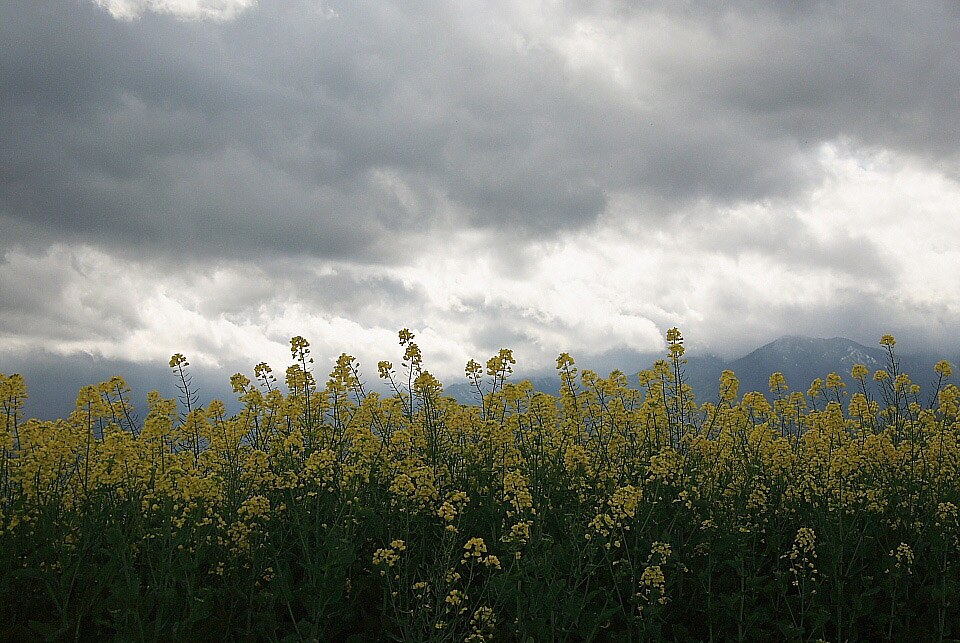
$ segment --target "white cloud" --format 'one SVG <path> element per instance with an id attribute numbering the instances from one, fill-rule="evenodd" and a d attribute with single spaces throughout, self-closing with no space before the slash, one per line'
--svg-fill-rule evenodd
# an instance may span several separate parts
<path id="1" fill-rule="evenodd" d="M 527 244 L 523 275 L 505 270 L 490 237 L 471 230 L 448 235 L 442 244 L 427 245 L 406 265 L 362 265 L 313 259 L 258 264 L 213 262 L 171 271 L 146 262 L 134 263 L 93 247 L 52 246 L 41 257 L 9 249 L 0 276 L 0 298 L 11 304 L 0 318 L 0 349 L 20 351 L 47 349 L 62 355 L 88 351 L 110 359 L 165 360 L 176 351 L 208 367 L 269 362 L 280 374 L 290 361 L 288 338 L 301 334 L 309 340 L 322 375 L 342 351 L 358 357 L 368 380 L 375 380 L 377 360 L 401 361 L 395 331 L 409 325 L 417 334 L 428 368 L 447 382 L 459 382 L 467 359 L 485 359 L 500 347 L 513 348 L 522 370 L 549 369 L 561 350 L 580 356 L 624 349 L 640 352 L 662 350 L 665 329 L 679 325 L 692 349 L 733 357 L 781 334 L 846 335 L 869 343 L 882 332 L 913 332 L 933 350 L 956 349 L 955 324 L 960 314 L 960 283 L 954 278 L 960 255 L 951 241 L 960 237 L 954 206 L 960 199 L 960 183 L 921 163 L 886 152 L 864 152 L 839 141 L 821 148 L 816 159 L 826 179 L 800 203 L 758 202 L 706 216 L 694 211 L 652 220 L 637 215 L 640 200 L 618 196 L 598 224 L 552 241 Z M 34 302 L 42 291 L 45 304 Z"/>
<path id="2" fill-rule="evenodd" d="M 166 360 L 175 350 L 206 366 L 267 361 L 279 369 L 289 361 L 288 337 L 299 334 L 311 341 L 319 365 L 345 351 L 358 356 L 370 376 L 380 358 L 398 361 L 397 328 L 416 330 L 429 368 L 444 378 L 460 378 L 467 358 L 483 359 L 502 346 L 515 349 L 521 368 L 549 368 L 558 352 L 660 351 L 665 330 L 677 324 L 693 347 L 730 357 L 784 333 L 845 335 L 868 342 L 874 332 L 916 332 L 935 348 L 957 348 L 960 183 L 943 168 L 958 161 L 956 5 L 925 13 L 880 3 L 867 12 L 834 4 L 713 3 L 691 10 L 687 3 L 570 3 L 557 0 L 335 3 L 342 19 L 324 2 L 262 1 L 253 20 L 230 20 L 257 6 L 256 0 L 90 0 L 104 9 L 96 21 L 66 2 L 57 25 L 30 3 L 0 5 L 0 35 L 11 55 L 1 58 L 0 161 L 7 171 L 0 192 L 0 352 L 50 349 L 62 355 L 87 351 L 116 359 Z M 118 21 L 161 14 L 183 20 L 221 21 L 210 31 L 150 19 L 122 25 Z"/>
<path id="3" fill-rule="evenodd" d="M 107 9 L 114 18 L 129 20 L 138 18 L 146 12 L 171 15 L 181 20 L 229 20 L 235 17 L 239 13 L 256 5 L 257 0 L 92 0 L 98 5 Z"/>

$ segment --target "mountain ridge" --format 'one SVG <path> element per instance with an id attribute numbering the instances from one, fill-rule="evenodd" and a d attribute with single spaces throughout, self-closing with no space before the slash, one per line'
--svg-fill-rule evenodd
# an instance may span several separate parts
<path id="1" fill-rule="evenodd" d="M 719 390 L 719 376 L 724 369 L 734 370 L 740 382 L 739 393 L 757 391 L 767 394 L 769 377 L 773 372 L 783 372 L 790 391 L 806 391 L 814 377 L 824 378 L 831 372 L 838 372 L 852 389 L 850 370 L 855 363 L 863 363 L 872 371 L 885 367 L 887 356 L 884 348 L 867 346 L 842 337 L 818 338 L 799 335 L 788 335 L 776 339 L 735 359 L 724 359 L 708 353 L 687 349 L 686 379 L 700 402 L 715 400 Z M 0 358 L 0 372 L 24 374 L 29 396 L 24 403 L 24 416 L 47 420 L 67 417 L 74 410 L 78 386 L 107 380 L 114 374 L 122 374 L 132 389 L 132 401 L 138 418 L 145 418 L 147 391 L 158 390 L 167 398 L 178 394 L 169 371 L 157 365 L 99 358 L 67 359 L 52 353 L 41 352 L 31 356 L 30 360 Z M 627 375 L 631 386 L 637 386 L 637 373 L 652 366 L 656 359 L 665 359 L 665 353 L 641 353 L 626 350 L 606 352 L 577 359 L 580 370 L 590 369 L 605 377 L 615 368 Z M 203 404 L 216 397 L 223 401 L 229 414 L 240 412 L 241 406 L 221 370 L 198 368 L 191 370 Z M 933 364 L 945 357 L 953 364 L 960 362 L 955 356 L 898 355 L 902 369 L 924 388 L 923 401 L 927 402 L 936 384 Z M 520 371 L 511 376 L 512 383 L 530 379 L 536 390 L 552 394 L 559 393 L 560 382 L 554 371 Z M 444 392 L 462 403 L 477 403 L 476 394 L 464 380 L 454 383 L 447 379 Z M 374 391 L 378 382 L 368 382 Z"/>
<path id="2" fill-rule="evenodd" d="M 829 373 L 838 373 L 851 390 L 853 386 L 851 370 L 855 364 L 862 364 L 869 369 L 868 391 L 876 393 L 872 375 L 877 370 L 887 368 L 889 357 L 886 349 L 881 347 L 869 347 L 844 337 L 819 338 L 801 335 L 785 335 L 763 345 L 736 359 L 724 360 L 711 354 L 697 355 L 686 353 L 685 377 L 700 402 L 708 401 L 719 394 L 719 377 L 723 370 L 732 370 L 740 381 L 739 394 L 754 390 L 768 395 L 769 389 L 769 377 L 775 372 L 783 373 L 789 390 L 806 391 L 815 378 L 825 379 Z M 936 385 L 938 378 L 932 367 L 943 357 L 934 358 L 927 355 L 897 355 L 900 371 L 908 374 L 914 382 L 921 385 L 923 393 L 929 394 Z M 530 380 L 536 390 L 557 395 L 560 388 L 559 378 L 555 374 L 533 373 L 528 376 L 517 375 L 509 380 L 515 382 Z M 639 371 L 651 367 L 655 359 L 666 359 L 665 355 L 649 354 L 640 364 L 635 357 L 632 366 L 621 366 L 620 370 L 626 373 L 632 385 L 636 385 L 636 376 Z M 445 387 L 445 392 L 462 403 L 476 403 L 476 393 L 466 382 Z M 949 362 L 957 364 L 955 355 Z"/>

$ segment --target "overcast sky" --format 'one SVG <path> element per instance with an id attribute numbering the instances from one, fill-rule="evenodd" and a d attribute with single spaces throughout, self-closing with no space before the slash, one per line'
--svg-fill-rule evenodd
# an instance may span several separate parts
<path id="1" fill-rule="evenodd" d="M 733 358 L 781 335 L 845 336 L 872 346 L 889 331 L 906 347 L 956 354 L 960 339 L 960 1 L 898 2 L 511 0 L 428 2 L 405 0 L 27 0 L 0 2 L 0 372 L 35 359 L 68 366 L 93 358 L 165 369 L 171 353 L 182 352 L 198 367 L 233 372 L 267 360 L 280 374 L 290 362 L 289 337 L 305 336 L 324 374 L 341 351 L 356 355 L 372 380 L 378 359 L 399 361 L 398 328 L 411 327 L 424 351 L 427 368 L 448 382 L 460 381 L 467 359 L 484 360 L 502 347 L 513 348 L 523 370 L 549 368 L 562 350 L 577 355 L 660 351 L 667 328 L 680 326 L 691 349 Z"/>

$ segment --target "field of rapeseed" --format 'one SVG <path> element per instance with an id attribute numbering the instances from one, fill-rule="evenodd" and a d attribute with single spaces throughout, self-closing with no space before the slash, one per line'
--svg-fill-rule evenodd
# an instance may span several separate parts
<path id="1" fill-rule="evenodd" d="M 563 387 L 557 398 L 510 381 L 514 360 L 508 349 L 465 370 L 478 395 L 476 406 L 458 405 L 424 367 L 412 333 L 401 330 L 402 363 L 377 365 L 393 395 L 365 391 L 355 358 L 343 354 L 323 388 L 315 380 L 307 341 L 294 337 L 284 393 L 266 363 L 230 379 L 244 409 L 230 418 L 219 400 L 198 408 L 185 357 L 177 353 L 169 362 L 182 389 L 179 401 L 151 393 L 145 420 L 137 421 L 122 378 L 83 388 L 71 417 L 48 423 L 21 417 L 26 384 L 19 375 L 0 375 L 3 449 L 0 470 L 0 639 L 13 640 L 538 642 L 555 641 L 957 641 L 960 637 L 960 389 L 950 383 L 950 364 L 940 362 L 938 390 L 921 392 L 899 368 L 892 336 L 883 337 L 890 365 L 872 374 L 863 366 L 813 382 L 805 392 L 775 372 L 767 395 L 739 391 L 734 373 L 723 372 L 719 398 L 699 401 L 684 382 L 683 338 L 675 328 L 667 334 L 669 353 L 631 387 L 624 373 L 579 372 L 567 353 L 556 360 Z"/>

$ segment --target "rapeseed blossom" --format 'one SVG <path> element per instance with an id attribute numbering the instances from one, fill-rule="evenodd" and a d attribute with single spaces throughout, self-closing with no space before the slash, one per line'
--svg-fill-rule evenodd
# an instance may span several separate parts
<path id="1" fill-rule="evenodd" d="M 466 407 L 445 396 L 442 383 L 427 371 L 411 330 L 400 332 L 401 366 L 382 360 L 376 371 L 393 389 L 393 396 L 366 392 L 355 357 L 342 353 L 325 383 L 315 375 L 309 342 L 295 336 L 283 385 L 264 362 L 254 366 L 253 379 L 237 372 L 229 382 L 243 409 L 231 417 L 220 400 L 197 405 L 184 354 L 170 357 L 182 396 L 170 399 L 151 391 L 142 423 L 136 418 L 126 383 L 118 377 L 81 389 L 71 416 L 51 423 L 22 417 L 25 384 L 21 375 L 1 375 L 0 535 L 7 572 L 29 567 L 39 575 L 60 574 L 104 533 L 137 536 L 119 547 L 130 575 L 164 573 L 151 565 L 193 565 L 215 587 L 257 587 L 262 600 L 295 625 L 305 621 L 292 601 L 291 578 L 307 578 L 326 593 L 320 599 L 383 596 L 382 618 L 394 621 L 408 640 L 519 640 L 526 626 L 515 606 L 550 589 L 524 590 L 546 569 L 560 569 L 573 587 L 603 587 L 605 599 L 620 606 L 619 627 L 659 627 L 664 614 L 690 614 L 684 592 L 703 598 L 734 587 L 744 601 L 755 583 L 797 615 L 792 627 L 809 629 L 808 641 L 827 633 L 805 614 L 817 600 L 825 612 L 836 595 L 836 557 L 851 556 L 890 584 L 885 595 L 893 607 L 915 595 L 893 589 L 893 584 L 938 580 L 942 614 L 952 614 L 951 592 L 960 550 L 960 394 L 949 362 L 937 362 L 938 388 L 927 397 L 894 360 L 870 377 L 863 363 L 850 368 L 851 391 L 838 373 L 825 374 L 808 385 L 772 373 L 768 392 L 742 391 L 733 371 L 721 373 L 719 395 L 701 404 L 683 380 L 683 337 L 677 328 L 668 330 L 666 358 L 636 375 L 580 371 L 566 352 L 557 358 L 560 395 L 548 395 L 510 380 L 517 361 L 503 348 L 485 362 L 470 360 L 463 371 L 479 402 Z M 733 623 L 721 604 L 710 618 Z M 859 545 L 839 548 L 841 529 Z M 893 357 L 894 338 L 885 335 L 881 341 Z"/>

